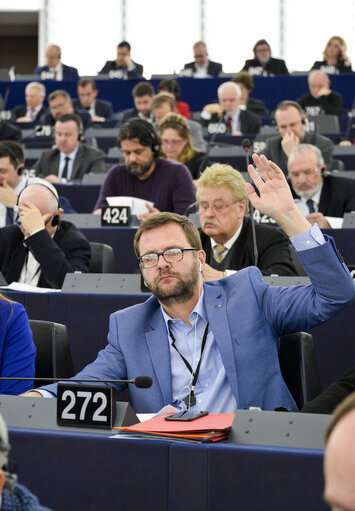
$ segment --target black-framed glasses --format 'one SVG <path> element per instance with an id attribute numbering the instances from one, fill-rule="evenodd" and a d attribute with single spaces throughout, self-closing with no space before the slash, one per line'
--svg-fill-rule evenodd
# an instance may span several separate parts
<path id="1" fill-rule="evenodd" d="M 138 258 L 141 267 L 145 269 L 155 267 L 158 263 L 159 257 L 162 256 L 167 263 L 171 263 L 178 262 L 183 259 L 184 253 L 186 251 L 194 251 L 198 248 L 190 247 L 186 248 L 170 248 L 165 250 L 161 252 L 149 253 L 142 256 Z"/>

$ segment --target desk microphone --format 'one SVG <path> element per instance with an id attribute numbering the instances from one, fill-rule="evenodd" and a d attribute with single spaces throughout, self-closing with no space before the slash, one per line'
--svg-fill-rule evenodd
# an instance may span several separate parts
<path id="1" fill-rule="evenodd" d="M 250 200 L 249 202 L 250 216 L 252 231 L 253 246 L 254 258 L 254 265 L 257 266 L 258 260 L 258 252 L 256 236 L 255 225 L 254 212 L 254 208 Z M 242 139 L 242 147 L 245 153 L 246 163 L 246 170 L 248 171 L 251 144 L 249 139 Z M 249 182 L 255 187 L 249 174 L 248 173 L 249 178 Z"/>
<path id="2" fill-rule="evenodd" d="M 18 381 L 59 382 L 64 382 L 97 383 L 119 383 L 134 384 L 138 388 L 148 388 L 152 386 L 153 380 L 148 376 L 138 376 L 131 380 L 109 379 L 102 380 L 96 379 L 87 379 L 65 378 L 60 378 L 30 377 L 0 377 L 0 381 L 11 381 L 15 380 Z"/>

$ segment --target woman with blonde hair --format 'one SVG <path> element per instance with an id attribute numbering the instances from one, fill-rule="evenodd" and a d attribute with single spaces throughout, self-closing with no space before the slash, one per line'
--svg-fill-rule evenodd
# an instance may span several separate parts
<path id="1" fill-rule="evenodd" d="M 209 163 L 206 157 L 206 153 L 195 150 L 192 145 L 190 132 L 185 118 L 178 114 L 172 113 L 165 116 L 160 126 L 161 149 L 163 157 L 169 160 L 179 162 L 185 164 L 190 171 L 193 179 L 198 179 L 199 176 L 209 164 Z"/>
<path id="2" fill-rule="evenodd" d="M 334 36 L 329 39 L 323 52 L 323 61 L 316 61 L 312 66 L 311 70 L 319 70 L 323 71 L 328 74 L 351 73 L 352 69 L 350 60 L 346 53 L 347 49 L 346 43 L 342 37 L 338 36 Z"/>
<path id="3" fill-rule="evenodd" d="M 20 304 L 9 300 L 4 296 L 0 294 L 0 377 L 28 377 L 30 378 L 35 376 L 35 361 L 36 349 L 33 340 L 28 318 L 23 306 Z M 0 394 L 9 394 L 16 395 L 31 389 L 33 385 L 31 381 L 23 381 L 0 381 Z"/>

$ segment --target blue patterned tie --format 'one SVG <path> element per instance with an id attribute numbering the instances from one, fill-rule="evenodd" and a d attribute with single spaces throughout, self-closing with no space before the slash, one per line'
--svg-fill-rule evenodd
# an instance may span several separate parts
<path id="1" fill-rule="evenodd" d="M 316 211 L 314 205 L 315 204 L 313 200 L 312 199 L 308 199 L 306 202 L 307 205 L 309 209 L 309 213 L 315 213 Z"/>

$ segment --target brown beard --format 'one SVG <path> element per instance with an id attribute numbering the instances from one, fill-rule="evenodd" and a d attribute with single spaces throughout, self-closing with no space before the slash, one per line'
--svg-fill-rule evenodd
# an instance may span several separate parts
<path id="1" fill-rule="evenodd" d="M 192 298 L 198 281 L 199 276 L 199 272 L 197 270 L 197 265 L 191 272 L 188 279 L 184 281 L 179 279 L 176 284 L 172 290 L 166 291 L 160 288 L 158 282 L 160 278 L 164 275 L 170 275 L 175 277 L 179 277 L 180 273 L 174 273 L 170 271 L 169 272 L 161 273 L 154 283 L 153 283 L 148 286 L 151 291 L 160 303 L 169 306 L 174 303 L 182 303 L 186 302 Z"/>

